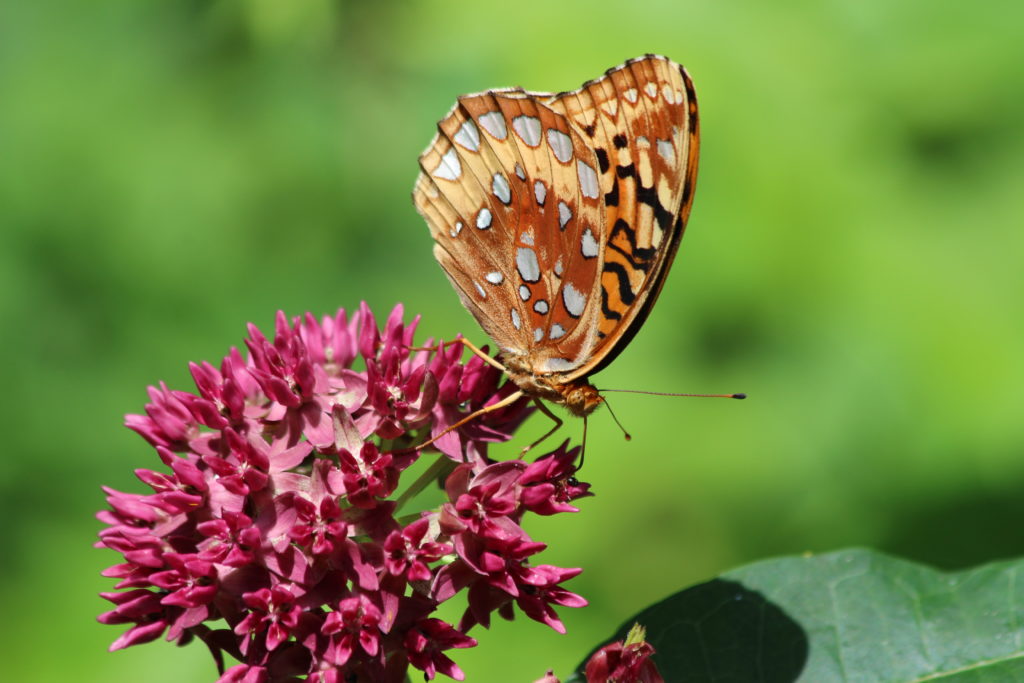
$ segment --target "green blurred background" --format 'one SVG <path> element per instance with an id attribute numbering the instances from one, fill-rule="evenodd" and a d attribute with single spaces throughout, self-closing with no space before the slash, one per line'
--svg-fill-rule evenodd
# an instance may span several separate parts
<path id="1" fill-rule="evenodd" d="M 600 386 L 658 391 L 747 391 L 748 402 L 614 395 L 614 408 L 635 438 L 627 445 L 605 413 L 594 418 L 585 474 L 598 496 L 582 502 L 583 513 L 535 522 L 528 531 L 551 545 L 541 561 L 586 568 L 569 586 L 592 601 L 587 610 L 560 610 L 570 632 L 562 637 L 524 618 L 475 633 L 482 646 L 456 655 L 471 681 L 530 681 L 552 666 L 563 677 L 586 651 L 634 611 L 682 587 L 764 556 L 867 545 L 951 569 L 1024 553 L 1024 419 L 1024 314 L 1024 57 L 1020 3 L 890 2 L 633 1 L 406 2 L 48 0 L 0 6 L 0 280 L 4 433 L 11 437 L 2 466 L 4 679 L 14 681 L 213 681 L 210 658 L 198 644 L 181 651 L 161 642 L 106 655 L 120 629 L 95 624 L 113 553 L 93 549 L 102 484 L 142 492 L 131 471 L 158 465 L 151 448 L 121 425 L 123 413 L 142 411 L 148 383 L 189 389 L 188 360 L 218 360 L 243 338 L 247 320 L 270 330 L 275 311 L 325 313 L 367 299 L 382 318 L 397 300 L 424 316 L 423 334 L 484 340 L 433 261 L 428 231 L 409 201 L 418 156 L 457 94 L 501 86 L 567 90 L 632 56 L 657 51 L 685 64 L 695 78 L 702 116 L 702 170 L 690 228 L 658 306 L 628 351 L 598 378 Z M 571 421 L 562 434 L 579 439 L 581 424 Z M 540 417 L 523 439 L 546 428 Z"/>

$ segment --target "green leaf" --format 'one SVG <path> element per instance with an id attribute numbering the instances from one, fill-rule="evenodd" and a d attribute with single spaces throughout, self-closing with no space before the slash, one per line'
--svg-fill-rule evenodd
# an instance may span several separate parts
<path id="1" fill-rule="evenodd" d="M 607 642 L 619 641 L 635 621 L 647 628 L 647 638 L 657 651 L 654 659 L 666 681 L 734 683 L 804 681 L 818 683 L 837 681 L 889 682 L 940 681 L 944 683 L 1024 681 L 1024 604 L 1017 586 L 1024 560 L 995 563 L 951 574 L 861 548 L 820 555 L 767 560 L 728 572 L 719 578 L 677 593 L 630 618 Z M 569 681 L 582 682 L 586 658 Z"/>

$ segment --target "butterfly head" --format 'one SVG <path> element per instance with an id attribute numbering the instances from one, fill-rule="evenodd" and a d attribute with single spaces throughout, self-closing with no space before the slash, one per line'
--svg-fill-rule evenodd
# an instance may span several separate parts
<path id="1" fill-rule="evenodd" d="M 578 417 L 585 417 L 598 408 L 604 401 L 598 390 L 584 379 L 561 385 L 558 388 L 562 395 L 562 402 L 570 413 Z"/>

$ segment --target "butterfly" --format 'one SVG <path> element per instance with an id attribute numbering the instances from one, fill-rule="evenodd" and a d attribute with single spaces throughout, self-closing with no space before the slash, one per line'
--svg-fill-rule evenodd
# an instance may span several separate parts
<path id="1" fill-rule="evenodd" d="M 461 96 L 438 125 L 438 132 L 422 155 L 413 198 L 434 239 L 434 254 L 465 306 L 501 350 L 494 360 L 466 341 L 467 345 L 508 374 L 519 388 L 501 406 L 528 395 L 544 412 L 561 424 L 536 398 L 563 405 L 570 413 L 584 418 L 605 401 L 588 378 L 612 362 L 638 332 L 654 305 L 679 246 L 693 202 L 698 159 L 699 128 L 695 90 L 685 68 L 662 56 L 650 54 L 628 61 L 574 91 L 551 94 L 508 88 Z"/>

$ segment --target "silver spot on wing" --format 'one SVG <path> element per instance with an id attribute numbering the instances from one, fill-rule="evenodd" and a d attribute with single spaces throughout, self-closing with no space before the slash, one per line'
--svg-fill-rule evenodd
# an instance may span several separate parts
<path id="1" fill-rule="evenodd" d="M 479 131 L 472 120 L 466 120 L 460 127 L 453 137 L 454 141 L 469 150 L 475 152 L 479 151 L 479 144 L 480 142 Z"/>
<path id="2" fill-rule="evenodd" d="M 540 278 L 540 270 L 537 256 L 533 249 L 526 247 L 520 247 L 517 249 L 516 262 L 518 271 L 522 278 L 527 282 L 537 282 Z"/>
<path id="3" fill-rule="evenodd" d="M 568 313 L 574 318 L 578 318 L 583 314 L 586 304 L 586 298 L 584 294 L 580 292 L 570 283 L 567 283 L 563 286 L 562 293 L 563 302 Z"/>
<path id="4" fill-rule="evenodd" d="M 507 205 L 511 202 L 510 187 L 508 181 L 500 171 L 494 174 L 492 182 L 492 192 L 502 203 Z"/>
<path id="5" fill-rule="evenodd" d="M 550 127 L 547 132 L 547 137 L 549 145 L 556 159 L 563 163 L 567 163 L 572 158 L 573 148 L 571 138 L 566 134 Z"/>
<path id="6" fill-rule="evenodd" d="M 433 177 L 454 181 L 460 177 L 461 173 L 461 165 L 455 148 L 451 147 L 440 159 L 438 165 L 432 173 Z"/>
<path id="7" fill-rule="evenodd" d="M 507 130 L 504 117 L 500 111 L 491 111 L 479 116 L 477 120 L 484 129 L 494 138 L 500 140 L 504 140 L 507 135 Z"/>
<path id="8" fill-rule="evenodd" d="M 543 370 L 549 372 L 557 372 L 570 370 L 575 367 L 572 362 L 565 358 L 549 358 L 544 363 L 542 367 Z"/>
<path id="9" fill-rule="evenodd" d="M 540 120 L 535 117 L 525 115 L 521 115 L 513 118 L 512 122 L 513 128 L 521 139 L 530 147 L 535 147 L 539 146 L 541 138 L 541 127 Z"/>
<path id="10" fill-rule="evenodd" d="M 675 164 L 675 151 L 671 141 L 665 140 L 657 139 L 656 144 L 658 152 L 669 164 Z"/>
<path id="11" fill-rule="evenodd" d="M 582 236 L 581 245 L 581 253 L 586 258 L 595 258 L 599 252 L 598 244 L 594 236 L 590 227 L 587 227 Z"/>
<path id="12" fill-rule="evenodd" d="M 559 201 L 558 205 L 560 229 L 564 230 L 569 220 L 571 220 L 573 214 L 569 206 L 563 201 Z"/>
<path id="13" fill-rule="evenodd" d="M 599 186 L 596 172 L 591 166 L 578 159 L 577 163 L 578 173 L 581 191 L 584 196 L 591 198 L 597 198 L 599 193 Z"/>

